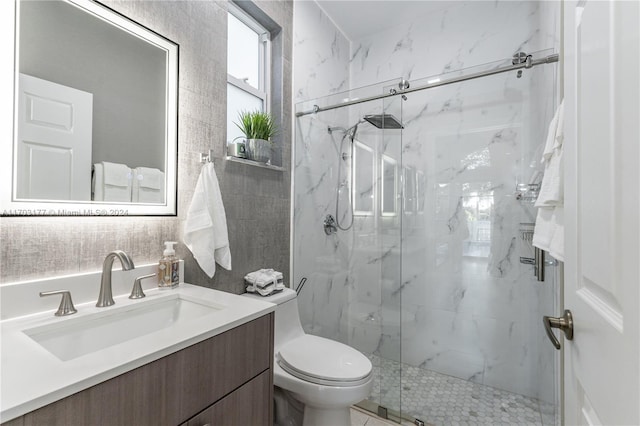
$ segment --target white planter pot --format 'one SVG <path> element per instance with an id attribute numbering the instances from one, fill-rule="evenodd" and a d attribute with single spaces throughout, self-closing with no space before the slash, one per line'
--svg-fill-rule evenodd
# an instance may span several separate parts
<path id="1" fill-rule="evenodd" d="M 269 141 L 261 139 L 246 139 L 245 142 L 245 147 L 247 159 L 259 162 L 266 163 L 270 160 L 271 150 L 271 144 Z"/>

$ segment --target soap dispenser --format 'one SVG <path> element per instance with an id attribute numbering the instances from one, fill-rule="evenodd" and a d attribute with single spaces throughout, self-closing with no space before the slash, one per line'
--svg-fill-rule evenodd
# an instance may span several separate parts
<path id="1" fill-rule="evenodd" d="M 165 247 L 162 258 L 160 259 L 158 269 L 158 287 L 161 289 L 168 289 L 175 288 L 179 283 L 179 261 L 175 254 L 174 245 L 178 243 L 176 242 L 169 241 L 164 243 Z"/>

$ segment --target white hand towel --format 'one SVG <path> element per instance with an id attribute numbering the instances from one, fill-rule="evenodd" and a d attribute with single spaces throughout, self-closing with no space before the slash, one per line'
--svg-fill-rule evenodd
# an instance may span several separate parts
<path id="1" fill-rule="evenodd" d="M 138 167 L 133 170 L 132 197 L 132 202 L 151 203 L 164 203 L 164 172 L 156 168 Z"/>
<path id="2" fill-rule="evenodd" d="M 545 169 L 538 197 L 535 204 L 536 207 L 545 207 L 559 205 L 563 205 L 564 196 L 563 191 L 564 184 L 563 177 L 563 172 L 564 108 L 564 103 L 561 102 L 550 124 L 544 151 L 541 162 L 545 163 Z"/>
<path id="3" fill-rule="evenodd" d="M 564 199 L 564 185 L 563 172 L 564 168 L 563 161 L 563 147 L 559 146 L 546 163 L 545 170 L 543 178 L 535 205 L 537 207 L 547 207 L 563 205 Z"/>
<path id="4" fill-rule="evenodd" d="M 551 242 L 554 236 L 555 228 L 553 217 L 555 208 L 539 208 L 537 214 L 535 223 L 534 234 L 532 242 L 532 245 L 548 252 L 550 251 Z"/>
<path id="5" fill-rule="evenodd" d="M 561 102 L 555 115 L 550 124 L 542 160 L 545 165 L 545 170 L 538 198 L 534 206 L 539 207 L 536 221 L 532 245 L 548 252 L 558 260 L 564 261 L 564 184 L 563 177 L 564 173 L 563 154 L 564 130 L 564 103 Z"/>
<path id="6" fill-rule="evenodd" d="M 187 216 L 184 232 L 184 239 L 185 243 L 204 272 L 210 277 L 214 276 L 216 268 L 216 262 L 225 269 L 231 270 L 231 258 L 225 212 L 222 200 L 218 182 L 213 163 L 209 162 L 203 166 L 196 185 L 195 192 Z"/>
<path id="7" fill-rule="evenodd" d="M 563 100 L 558 107 L 549 125 L 546 142 L 544 146 L 543 155 L 541 159 L 541 163 L 545 163 L 552 155 L 554 151 L 563 141 L 563 137 L 557 138 L 562 133 L 564 124 L 564 113 Z"/>
<path id="8" fill-rule="evenodd" d="M 552 240 L 551 240 L 548 252 L 555 258 L 560 261 L 564 262 L 564 206 L 556 206 L 554 209 L 554 218 L 555 229 Z"/>
<path id="9" fill-rule="evenodd" d="M 557 206 L 552 208 L 540 208 L 537 215 L 533 240 L 532 245 L 546 251 L 556 259 L 564 262 L 564 206 Z"/>

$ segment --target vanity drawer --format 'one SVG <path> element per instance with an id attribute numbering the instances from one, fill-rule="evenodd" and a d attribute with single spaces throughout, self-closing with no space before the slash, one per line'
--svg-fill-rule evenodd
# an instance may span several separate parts
<path id="1" fill-rule="evenodd" d="M 272 399 L 266 400 L 263 396 L 270 395 L 271 383 L 269 371 L 266 371 L 261 374 L 211 406 L 182 425 L 183 426 L 203 426 L 207 425 L 244 426 L 250 425 L 255 426 L 271 424 L 271 418 L 270 407 L 272 403 Z"/>
<path id="2" fill-rule="evenodd" d="M 204 341 L 31 412 L 4 424 L 13 426 L 25 425 L 179 425 L 219 401 L 222 408 L 233 407 L 241 412 L 247 406 L 223 401 L 225 396 L 258 376 L 262 392 L 253 394 L 252 399 L 245 400 L 245 404 L 266 404 L 267 408 L 271 407 L 272 395 L 273 312 Z M 264 379 L 270 384 L 265 389 Z M 230 419 L 237 415 L 229 412 Z M 271 424 L 269 419 L 263 424 Z M 218 408 L 216 416 L 221 415 Z M 270 412 L 266 419 L 272 418 Z"/>

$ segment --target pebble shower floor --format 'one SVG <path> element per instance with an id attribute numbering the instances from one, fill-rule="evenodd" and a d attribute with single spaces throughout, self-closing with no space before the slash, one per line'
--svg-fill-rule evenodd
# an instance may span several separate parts
<path id="1" fill-rule="evenodd" d="M 417 418 L 433 426 L 456 425 L 492 426 L 496 425 L 551 426 L 556 425 L 555 410 L 553 404 L 479 384 L 379 357 L 375 355 L 368 355 L 374 367 L 374 388 L 369 399 L 390 409 L 397 410 L 402 402 L 403 417 Z M 398 391 L 400 385 L 402 390 Z"/>

